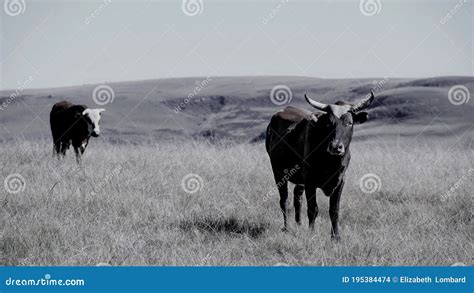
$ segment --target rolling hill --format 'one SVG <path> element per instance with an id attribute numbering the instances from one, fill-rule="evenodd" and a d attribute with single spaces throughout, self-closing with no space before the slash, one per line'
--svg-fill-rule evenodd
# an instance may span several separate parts
<path id="1" fill-rule="evenodd" d="M 114 142 L 178 138 L 194 138 L 201 137 L 213 139 L 222 138 L 247 141 L 257 141 L 263 138 L 263 133 L 272 114 L 286 106 L 274 104 L 270 98 L 272 87 L 285 84 L 291 91 L 291 105 L 308 108 L 303 97 L 305 93 L 316 99 L 326 103 L 332 103 L 338 100 L 357 101 L 373 89 L 376 93 L 376 100 L 370 110 L 370 121 L 359 126 L 355 134 L 356 140 L 370 137 L 403 136 L 411 137 L 426 136 L 460 136 L 471 130 L 474 123 L 473 102 L 468 100 L 460 105 L 454 105 L 448 98 L 449 89 L 458 84 L 468 88 L 470 93 L 474 93 L 474 77 L 442 77 L 419 79 L 326 79 L 288 76 L 269 76 L 265 77 L 225 77 L 179 78 L 107 83 L 115 93 L 106 105 L 96 106 L 93 100 L 93 91 L 98 85 L 90 85 L 45 89 L 26 89 L 13 98 L 9 98 L 14 91 L 0 91 L 0 102 L 3 106 L 0 112 L 0 133 L 2 141 L 29 138 L 46 138 L 50 136 L 49 123 L 49 112 L 53 104 L 61 100 L 65 100 L 94 107 L 103 107 L 106 111 L 101 122 L 102 138 Z"/>

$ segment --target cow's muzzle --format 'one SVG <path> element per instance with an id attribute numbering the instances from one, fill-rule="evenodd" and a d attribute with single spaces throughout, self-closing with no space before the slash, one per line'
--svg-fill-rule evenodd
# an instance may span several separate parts
<path id="1" fill-rule="evenodd" d="M 329 144 L 328 148 L 328 152 L 332 155 L 337 156 L 343 156 L 345 153 L 345 149 L 344 144 L 335 142 L 334 142 L 330 144 Z"/>

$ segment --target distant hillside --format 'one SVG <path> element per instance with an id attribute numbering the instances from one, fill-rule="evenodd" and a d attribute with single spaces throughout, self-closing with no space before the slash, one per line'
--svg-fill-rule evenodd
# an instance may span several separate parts
<path id="1" fill-rule="evenodd" d="M 106 109 L 101 125 L 103 138 L 114 141 L 131 141 L 153 139 L 206 137 L 212 139 L 225 138 L 248 141 L 259 139 L 273 113 L 285 107 L 275 105 L 270 98 L 271 89 L 278 85 L 284 85 L 290 88 L 292 93 L 291 105 L 310 109 L 303 97 L 305 93 L 322 102 L 332 103 L 338 100 L 355 101 L 362 98 L 372 89 L 376 89 L 376 100 L 370 110 L 370 121 L 357 127 L 356 140 L 376 136 L 443 136 L 460 135 L 473 128 L 474 122 L 474 98 L 460 106 L 453 105 L 448 99 L 448 90 L 455 85 L 465 85 L 474 96 L 474 77 L 442 77 L 421 79 L 325 79 L 302 77 L 223 77 L 167 79 L 112 83 L 107 83 L 114 91 L 114 102 L 101 106 L 96 106 L 91 96 L 96 85 L 88 85 L 50 89 L 26 90 L 22 92 L 12 101 L 7 101 L 12 92 L 8 91 L 0 91 L 0 103 L 11 102 L 0 111 L 0 132 L 2 141 L 18 138 L 41 138 L 50 136 L 49 123 L 49 112 L 53 104 L 61 100 L 68 100 L 74 103 L 85 104 L 91 107 L 102 107 Z"/>

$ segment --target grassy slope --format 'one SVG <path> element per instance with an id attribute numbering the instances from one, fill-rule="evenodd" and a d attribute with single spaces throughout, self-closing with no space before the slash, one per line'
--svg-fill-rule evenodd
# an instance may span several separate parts
<path id="1" fill-rule="evenodd" d="M 348 173 L 341 206 L 342 243 L 332 243 L 329 236 L 328 199 L 318 190 L 320 213 L 314 233 L 308 232 L 306 215 L 302 227 L 295 227 L 293 220 L 290 234 L 281 232 L 282 220 L 268 159 L 262 144 L 228 146 L 189 142 L 183 144 L 163 143 L 156 145 L 115 145 L 93 140 L 83 161 L 86 169 L 77 171 L 72 152 L 61 164 L 51 159 L 50 142 L 37 141 L 3 145 L 0 155 L 1 179 L 12 173 L 22 173 L 27 183 L 23 193 L 7 195 L 1 188 L 0 228 L 0 265 L 92 265 L 102 262 L 118 265 L 273 265 L 280 263 L 295 265 L 449 265 L 459 261 L 472 265 L 473 240 L 472 178 L 463 181 L 447 201 L 443 202 L 439 198 L 472 168 L 472 148 L 427 141 L 371 141 L 352 145 L 353 158 Z M 372 194 L 363 194 L 359 188 L 359 178 L 367 173 L 376 173 L 382 180 L 381 190 Z M 203 179 L 203 189 L 195 194 L 184 193 L 180 180 L 189 173 L 198 173 Z"/>

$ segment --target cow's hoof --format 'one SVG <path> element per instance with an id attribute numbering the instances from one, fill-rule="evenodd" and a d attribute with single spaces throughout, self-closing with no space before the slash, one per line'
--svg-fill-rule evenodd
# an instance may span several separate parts
<path id="1" fill-rule="evenodd" d="M 288 228 L 287 227 L 283 227 L 281 230 L 281 231 L 286 233 L 289 232 Z"/>

